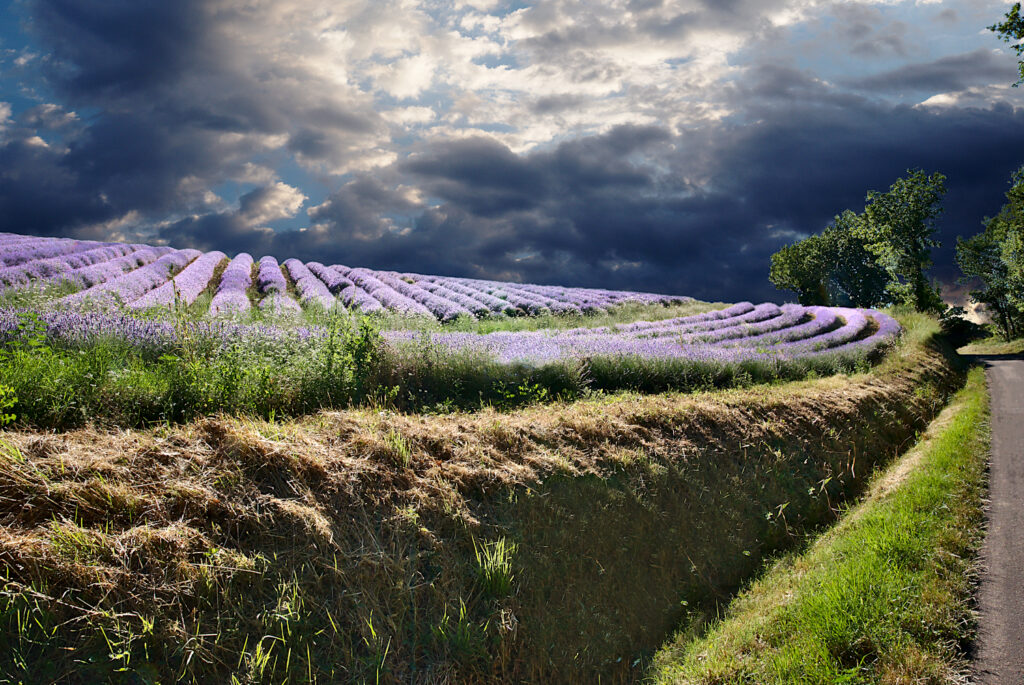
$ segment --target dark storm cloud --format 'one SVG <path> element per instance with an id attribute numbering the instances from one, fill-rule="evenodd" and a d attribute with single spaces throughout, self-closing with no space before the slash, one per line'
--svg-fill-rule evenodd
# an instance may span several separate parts
<path id="1" fill-rule="evenodd" d="M 337 64 L 318 48 L 322 21 L 315 19 L 295 36 L 286 20 L 308 18 L 313 3 L 327 16 L 332 4 L 285 0 L 244 8 L 235 2 L 28 1 L 46 86 L 61 103 L 27 107 L 0 126 L 0 230 L 104 238 L 130 221 L 170 244 L 410 271 L 681 293 L 718 300 L 782 298 L 767 282 L 769 256 L 785 243 L 821 229 L 842 209 L 861 210 L 867 189 L 884 190 L 910 166 L 945 172 L 950 183 L 935 274 L 951 279 L 953 238 L 978 231 L 980 217 L 998 210 L 1010 171 L 1024 161 L 1024 114 L 1006 105 L 935 108 L 896 106 L 882 98 L 906 91 L 959 91 L 1015 81 L 1012 56 L 981 50 L 892 69 L 851 83 L 793 66 L 786 55 L 754 64 L 708 60 L 701 46 L 719 35 L 786 48 L 790 29 L 768 18 L 786 2 L 748 0 L 679 2 L 632 0 L 628 18 L 614 7 L 572 0 L 539 3 L 516 14 L 526 38 L 509 40 L 507 82 L 473 69 L 488 85 L 479 91 L 455 89 L 458 69 L 437 65 L 451 91 L 431 92 L 409 113 L 423 128 L 384 127 L 370 91 L 338 92 L 347 83 L 386 84 L 389 73 L 404 93 L 397 62 L 379 56 Z M 886 9 L 846 2 L 821 12 L 839 17 L 830 36 L 844 53 L 875 57 L 913 54 L 909 26 Z M 327 198 L 309 207 L 305 190 L 278 182 L 276 169 L 293 169 L 297 161 L 326 185 Z M 392 11 L 370 3 L 368 24 L 344 23 L 346 41 L 388 35 Z M 271 230 L 275 222 L 295 217 L 306 205 L 310 227 L 301 231 Z M 464 121 L 486 122 L 506 141 L 458 131 Z M 955 23 L 958 15 L 932 9 L 927 17 Z M 209 191 L 232 184 L 236 196 L 220 199 Z M 655 125 L 604 125 L 640 117 Z M 440 45 L 451 35 L 448 25 L 430 38 Z M 488 100 L 490 89 L 507 92 L 507 100 Z M 410 23 L 398 35 L 413 35 L 420 24 Z M 348 165 L 363 149 L 369 162 Z M 535 130 L 516 118 L 539 119 Z M 529 153 L 512 150 L 542 141 Z M 435 99 L 460 103 L 426 107 Z"/>
<path id="2" fill-rule="evenodd" d="M 272 246 L 273 234 L 269 229 L 254 229 L 238 212 L 225 212 L 185 218 L 161 228 L 159 235 L 162 240 L 172 243 L 176 247 L 189 247 L 206 251 L 221 249 L 231 253 L 248 252 L 258 257 L 267 254 L 273 254 L 267 250 Z"/>
<path id="3" fill-rule="evenodd" d="M 562 144 L 553 150 L 518 156 L 494 142 L 480 139 L 435 144 L 401 168 L 442 203 L 422 213 L 407 230 L 388 230 L 376 218 L 397 207 L 382 187 L 372 194 L 370 184 L 335 196 L 315 218 L 324 224 L 318 234 L 293 236 L 308 258 L 323 258 L 383 268 L 591 286 L 668 291 L 715 299 L 784 298 L 766 282 L 769 255 L 797 236 L 819 231 L 842 209 L 862 210 L 867 189 L 884 190 L 910 166 L 947 173 L 949 190 L 938 236 L 946 247 L 936 252 L 936 276 L 953 279 L 952 249 L 956 236 L 977 233 L 983 215 L 998 211 L 1010 172 L 1024 161 L 1024 112 L 1003 105 L 985 109 L 885 107 L 864 100 L 859 108 L 767 104 L 751 112 L 759 123 L 672 135 L 663 129 L 628 127 Z M 699 184 L 686 177 L 699 167 L 707 177 Z"/>
<path id="4" fill-rule="evenodd" d="M 169 217 L 222 213 L 222 202 L 208 191 L 226 181 L 265 183 L 272 169 L 253 171 L 256 157 L 281 150 L 304 162 L 342 164 L 385 128 L 367 101 L 353 102 L 346 93 L 324 87 L 314 76 L 286 62 L 275 62 L 281 53 L 263 49 L 260 31 L 274 31 L 229 2 L 126 0 L 37 0 L 25 3 L 29 27 L 46 54 L 37 59 L 35 76 L 62 104 L 44 103 L 21 112 L 0 139 L 0 156 L 20 159 L 39 133 L 53 146 L 46 152 L 36 149 L 24 169 L 8 169 L 0 193 L 9 211 L 0 216 L 0 229 L 54 235 L 79 235 L 88 224 L 132 217 L 135 224 L 165 223 Z M 23 198 L 43 199 L 48 192 L 61 195 L 43 208 L 32 208 Z M 19 178 L 31 175 L 38 183 L 27 195 L 21 188 Z M 84 113 L 80 118 L 70 115 L 68 109 Z"/>
<path id="5" fill-rule="evenodd" d="M 108 221 L 118 215 L 116 211 L 76 175 L 63 168 L 61 152 L 24 138 L 10 141 L 0 145 L 0 230 L 49 236 L 57 226 L 70 230 L 92 223 Z"/>
<path id="6" fill-rule="evenodd" d="M 1006 84 L 1014 82 L 1016 74 L 1014 60 L 1006 53 L 983 49 L 968 53 L 943 57 L 927 63 L 911 64 L 854 81 L 849 84 L 855 88 L 868 91 L 889 92 L 917 91 L 939 93 L 958 91 L 971 86 L 985 85 L 991 83 Z"/>
<path id="7" fill-rule="evenodd" d="M 47 0 L 33 3 L 33 20 L 40 35 L 53 38 L 49 75 L 54 83 L 71 96 L 91 99 L 133 97 L 141 91 L 151 91 L 177 82 L 181 76 L 201 66 L 207 66 L 217 60 L 215 45 L 207 31 L 210 25 L 204 3 L 193 0 L 176 0 L 172 2 L 157 0 Z"/>

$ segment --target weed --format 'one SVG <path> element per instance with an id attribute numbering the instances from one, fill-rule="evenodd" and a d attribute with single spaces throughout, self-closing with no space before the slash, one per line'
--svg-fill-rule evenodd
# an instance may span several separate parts
<path id="1" fill-rule="evenodd" d="M 411 465 L 412 457 L 411 450 L 405 438 L 393 429 L 389 429 L 384 436 L 384 441 L 388 450 L 388 454 L 392 462 L 397 466 L 401 468 L 407 468 Z"/>
<path id="2" fill-rule="evenodd" d="M 499 599 L 509 595 L 513 586 L 514 576 L 512 566 L 513 558 L 517 550 L 517 545 L 503 536 L 491 542 L 480 543 L 473 539 L 474 554 L 477 566 L 477 581 L 484 593 L 492 598 Z"/>
<path id="3" fill-rule="evenodd" d="M 486 654 L 487 633 L 490 626 L 489 622 L 485 622 L 481 625 L 473 621 L 468 613 L 465 601 L 460 596 L 458 617 L 451 617 L 446 607 L 440 622 L 432 630 L 435 641 L 445 652 L 460 662 L 470 664 L 483 658 Z"/>
<path id="4" fill-rule="evenodd" d="M 13 422 L 16 418 L 15 413 L 8 413 L 7 410 L 12 409 L 17 403 L 17 398 L 14 394 L 13 390 L 10 386 L 0 385 L 0 427 L 5 426 Z"/>

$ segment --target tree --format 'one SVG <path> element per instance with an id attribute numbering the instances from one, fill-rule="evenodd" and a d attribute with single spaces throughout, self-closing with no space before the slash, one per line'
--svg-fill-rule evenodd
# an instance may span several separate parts
<path id="1" fill-rule="evenodd" d="M 1011 187 L 1006 194 L 1007 201 L 998 215 L 984 220 L 984 231 L 968 239 L 958 238 L 956 253 L 958 264 L 969 281 L 980 281 L 981 287 L 969 293 L 973 300 L 986 306 L 1003 335 L 1007 340 L 1024 335 L 1024 166 L 1013 173 Z"/>
<path id="2" fill-rule="evenodd" d="M 988 27 L 988 29 L 997 33 L 1007 43 L 1014 43 L 1013 47 L 1019 57 L 1024 55 L 1024 43 L 1020 42 L 1024 39 L 1024 19 L 1021 15 L 1021 3 L 1014 4 L 1004 17 L 1002 22 Z M 1020 79 L 1014 84 L 1014 88 L 1024 81 L 1024 60 L 1019 60 L 1018 65 Z"/>
<path id="3" fill-rule="evenodd" d="M 862 307 L 875 307 L 906 302 L 921 311 L 941 311 L 945 308 L 937 289 L 928 282 L 924 272 L 931 264 L 930 249 L 939 245 L 932 237 L 934 233 L 933 221 L 941 213 L 940 200 L 945 191 L 945 177 L 938 173 L 927 176 L 920 170 L 908 170 L 907 177 L 898 179 L 885 194 L 870 190 L 863 214 L 845 210 L 822 232 L 779 250 L 771 259 L 770 280 L 776 287 L 795 291 L 801 304 L 838 304 Z"/>
<path id="4" fill-rule="evenodd" d="M 1024 314 L 1024 166 L 1013 173 L 1011 186 L 1006 194 L 1007 202 L 1002 208 L 999 214 L 989 221 L 995 224 L 995 229 L 1001 237 L 1000 248 L 1000 255 L 1007 272 L 1008 296 L 1022 314 Z M 1024 332 L 1018 330 L 1018 335 Z"/>
<path id="5" fill-rule="evenodd" d="M 931 264 L 931 248 L 941 246 L 934 238 L 934 221 L 941 213 L 940 201 L 945 192 L 945 176 L 936 172 L 929 176 L 919 169 L 907 170 L 907 176 L 894 182 L 886 194 L 871 190 L 867 196 L 867 204 L 856 229 L 868 251 L 875 255 L 879 265 L 889 273 L 887 289 L 893 301 L 910 305 L 919 311 L 942 312 L 944 305 L 938 291 L 927 279 L 925 271 Z"/>
<path id="6" fill-rule="evenodd" d="M 779 290 L 789 289 L 797 293 L 799 303 L 805 305 L 829 305 L 829 298 L 826 284 L 828 272 L 827 244 L 822 235 L 812 235 L 805 239 L 782 248 L 771 257 L 770 280 Z"/>
<path id="7" fill-rule="evenodd" d="M 985 231 L 968 239 L 958 238 L 956 249 L 956 258 L 961 270 L 967 277 L 964 281 L 979 279 L 982 285 L 980 289 L 971 290 L 969 294 L 974 301 L 986 306 L 1003 336 L 1008 340 L 1019 335 L 1019 317 L 1016 306 L 1010 297 L 1010 285 L 1008 269 L 1002 259 L 1002 243 L 1006 236 L 997 234 L 997 222 L 989 218 Z"/>
<path id="8" fill-rule="evenodd" d="M 771 257 L 770 280 L 777 288 L 796 291 L 800 304 L 843 305 L 870 307 L 886 304 L 886 291 L 887 275 L 867 248 L 856 230 L 861 217 L 847 209 L 822 232 L 783 248 Z"/>

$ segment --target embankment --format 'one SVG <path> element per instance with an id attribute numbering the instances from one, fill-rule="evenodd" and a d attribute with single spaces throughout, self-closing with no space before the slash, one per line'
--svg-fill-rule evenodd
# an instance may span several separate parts
<path id="1" fill-rule="evenodd" d="M 637 679 L 647 658 L 681 622 L 722 602 L 774 552 L 800 541 L 803 532 L 835 519 L 838 505 L 860 492 L 872 470 L 911 444 L 964 378 L 950 351 L 931 338 L 933 328 L 919 322 L 890 358 L 868 374 L 696 395 L 620 396 L 512 411 L 430 416 L 368 411 L 327 412 L 284 424 L 216 417 L 179 428 L 132 432 L 5 433 L 9 447 L 0 461 L 0 564 L 7 579 L 0 600 L 0 672 L 25 681 L 176 680 L 203 682 L 494 682 L 622 682 Z"/>

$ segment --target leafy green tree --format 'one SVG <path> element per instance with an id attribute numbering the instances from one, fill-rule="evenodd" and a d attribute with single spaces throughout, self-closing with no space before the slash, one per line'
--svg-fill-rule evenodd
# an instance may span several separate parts
<path id="1" fill-rule="evenodd" d="M 1003 22 L 987 27 L 992 31 L 996 32 L 1006 43 L 1013 43 L 1013 47 L 1019 57 L 1024 55 L 1024 43 L 1019 42 L 1024 40 L 1024 19 L 1021 15 L 1021 3 L 1014 4 L 1004 17 Z M 1019 60 L 1018 65 L 1020 79 L 1014 84 L 1014 88 L 1024 81 L 1024 60 Z"/>
<path id="2" fill-rule="evenodd" d="M 935 232 L 934 221 L 942 212 L 940 203 L 945 191 L 945 176 L 937 172 L 930 175 L 919 169 L 914 169 L 891 185 L 888 193 L 870 191 L 867 196 L 867 204 L 856 228 L 857 234 L 864 240 L 866 249 L 876 256 L 879 265 L 889 273 L 887 289 L 894 302 L 911 305 L 919 311 L 941 311 L 945 308 L 937 288 L 930 283 L 925 274 L 926 269 L 931 266 L 931 249 L 940 245 L 933 237 Z"/>
<path id="3" fill-rule="evenodd" d="M 968 281 L 980 281 L 982 287 L 969 293 L 975 301 L 985 305 L 1005 338 L 1010 339 L 1024 335 L 1024 166 L 1013 173 L 1010 189 L 1006 193 L 1007 201 L 996 216 L 985 219 L 983 232 L 967 239 L 957 239 L 957 261 Z"/>
<path id="4" fill-rule="evenodd" d="M 880 306 L 886 302 L 887 275 L 867 249 L 858 232 L 860 216 L 846 209 L 822 232 L 783 248 L 771 257 L 770 281 L 778 288 L 792 290 L 797 293 L 799 303 L 807 305 L 848 305 L 862 307 Z"/>
<path id="5" fill-rule="evenodd" d="M 828 305 L 830 301 L 827 285 L 829 266 L 829 249 L 826 238 L 820 234 L 811 236 L 794 244 L 783 247 L 771 257 L 770 281 L 780 290 L 791 290 L 797 293 L 798 301 L 804 305 Z"/>
<path id="6" fill-rule="evenodd" d="M 1020 331 L 1019 311 L 1010 297 L 1011 289 L 1008 270 L 1002 258 L 1002 247 L 1005 240 L 1005 232 L 1000 230 L 999 222 L 989 218 L 985 231 L 968 239 L 958 238 L 956 249 L 956 258 L 961 270 L 970 281 L 976 278 L 982 283 L 981 288 L 970 291 L 970 296 L 973 300 L 986 306 L 1003 336 L 1008 340 L 1017 337 Z"/>
<path id="7" fill-rule="evenodd" d="M 1000 255 L 1007 272 L 1008 288 L 1008 298 L 1017 306 L 1020 311 L 1024 313 L 1024 166 L 1013 172 L 1010 189 L 1006 193 L 1007 201 L 997 216 L 989 220 L 994 232 L 1000 237 Z M 1021 329 L 1018 334 L 1024 333 Z"/>

